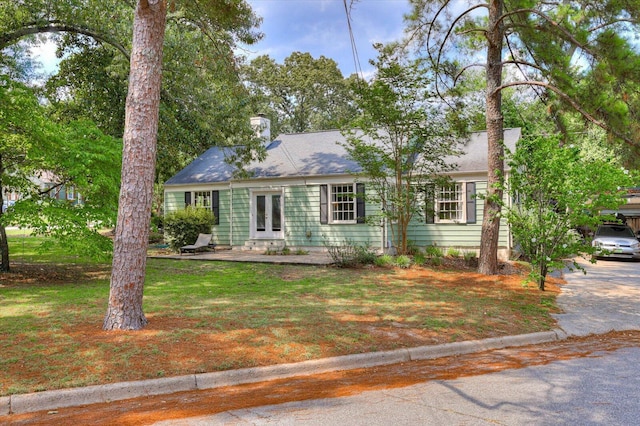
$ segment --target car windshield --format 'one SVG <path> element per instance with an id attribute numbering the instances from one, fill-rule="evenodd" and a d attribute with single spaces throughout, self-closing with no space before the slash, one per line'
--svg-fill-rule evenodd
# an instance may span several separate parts
<path id="1" fill-rule="evenodd" d="M 612 237 L 631 238 L 635 238 L 633 231 L 629 227 L 623 226 L 617 226 L 603 226 L 599 227 L 596 233 L 596 237 Z"/>

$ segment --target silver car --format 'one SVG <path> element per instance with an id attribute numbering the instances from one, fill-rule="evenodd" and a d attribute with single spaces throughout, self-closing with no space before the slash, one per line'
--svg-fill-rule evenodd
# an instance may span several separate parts
<path id="1" fill-rule="evenodd" d="M 634 259 L 640 260 L 640 242 L 630 227 L 622 224 L 603 224 L 598 227 L 591 245 L 596 248 L 595 255 L 596 258 L 605 257 Z"/>

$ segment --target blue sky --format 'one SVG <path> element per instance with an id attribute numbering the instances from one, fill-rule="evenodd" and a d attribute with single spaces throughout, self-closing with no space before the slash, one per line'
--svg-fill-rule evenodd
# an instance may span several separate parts
<path id="1" fill-rule="evenodd" d="M 257 14 L 263 18 L 261 29 L 265 36 L 261 42 L 248 48 L 247 57 L 251 57 L 266 54 L 280 63 L 294 51 L 309 52 L 315 59 L 322 55 L 336 61 L 345 77 L 355 72 L 355 68 L 345 10 L 343 0 L 248 0 Z M 368 63 L 369 59 L 373 59 L 377 56 L 372 44 L 378 42 L 384 43 L 400 39 L 404 28 L 403 15 L 409 12 L 409 5 L 407 0 L 360 0 L 351 6 L 351 22 L 360 65 L 365 72 L 372 68 Z M 347 0 L 348 7 L 352 0 Z"/>
<path id="2" fill-rule="evenodd" d="M 294 51 L 309 52 L 315 59 L 322 55 L 336 61 L 345 77 L 355 72 L 355 68 L 343 0 L 248 0 L 256 13 L 264 19 L 260 29 L 264 34 L 264 39 L 257 44 L 246 48 L 242 53 L 250 59 L 257 56 L 266 54 L 280 63 Z M 409 12 L 408 0 L 359 0 L 352 5 L 351 14 L 352 27 L 360 64 L 365 74 L 373 68 L 367 62 L 377 56 L 372 46 L 375 42 L 385 43 L 400 39 L 404 28 L 403 15 Z M 55 56 L 55 48 L 51 43 L 32 48 L 33 54 L 39 58 L 48 73 L 55 70 L 59 61 Z M 352 0 L 347 0 L 348 7 Z"/>

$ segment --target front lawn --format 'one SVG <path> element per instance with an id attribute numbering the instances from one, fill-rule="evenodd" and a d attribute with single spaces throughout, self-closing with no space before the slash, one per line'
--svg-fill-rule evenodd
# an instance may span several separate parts
<path id="1" fill-rule="evenodd" d="M 544 293 L 524 284 L 525 275 L 517 274 L 488 277 L 469 271 L 424 268 L 398 269 L 343 269 L 319 267 L 159 259 L 149 259 L 143 309 L 150 323 L 144 330 L 136 332 L 103 332 L 101 328 L 109 291 L 109 265 L 53 253 L 38 254 L 33 250 L 38 240 L 33 237 L 11 237 L 12 273 L 0 275 L 0 395 L 160 377 L 297 361 L 348 354 L 549 330 L 556 324 L 549 314 L 556 311 L 555 298 L 558 288 L 554 284 Z"/>

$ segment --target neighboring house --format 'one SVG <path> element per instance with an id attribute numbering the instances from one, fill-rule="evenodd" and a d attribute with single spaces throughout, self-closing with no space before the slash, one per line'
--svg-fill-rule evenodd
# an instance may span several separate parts
<path id="1" fill-rule="evenodd" d="M 636 187 L 627 189 L 627 194 L 626 196 L 627 202 L 619 207 L 618 210 L 605 210 L 600 213 L 604 214 L 614 214 L 619 213 L 623 215 L 627 223 L 636 233 L 640 231 L 640 187 Z"/>
<path id="2" fill-rule="evenodd" d="M 245 169 L 253 174 L 249 179 L 234 179 L 235 168 L 225 162 L 225 153 L 231 152 L 229 148 L 212 147 L 165 183 L 164 212 L 168 213 L 193 205 L 211 209 L 217 219 L 212 232 L 217 243 L 237 249 L 298 248 L 308 250 L 323 249 L 328 245 L 340 245 L 347 241 L 357 244 L 366 244 L 381 250 L 391 249 L 389 223 L 374 226 L 365 223 L 365 217 L 379 212 L 380 207 L 353 195 L 368 192 L 366 179 L 354 177 L 361 167 L 350 159 L 341 143 L 346 141 L 340 131 L 329 131 L 281 135 L 272 141 L 268 135 L 268 120 L 261 118 L 251 123 L 262 127 L 264 140 L 268 141 L 266 161 L 248 164 Z M 409 238 L 413 245 L 421 247 L 436 245 L 444 248 L 451 247 L 470 251 L 479 249 L 482 218 L 483 200 L 475 196 L 487 190 L 487 138 L 485 132 L 473 133 L 463 149 L 465 154 L 452 160 L 458 165 L 457 170 L 449 174 L 455 184 L 436 191 L 435 216 L 415 220 L 409 229 Z M 507 226 L 503 221 L 499 242 L 501 258 L 506 258 L 511 248 L 511 236 Z M 520 129 L 506 129 L 505 134 L 505 147 L 512 151 L 521 134 Z"/>
<path id="3" fill-rule="evenodd" d="M 36 187 L 38 187 L 40 191 L 47 191 L 50 198 L 61 200 L 65 200 L 75 205 L 84 203 L 81 194 L 75 190 L 75 187 L 63 185 L 59 183 L 57 178 L 52 172 L 42 172 L 30 179 Z M 2 211 L 5 212 L 7 208 L 12 206 L 24 196 L 15 190 L 6 189 L 4 194 L 3 201 Z"/>

